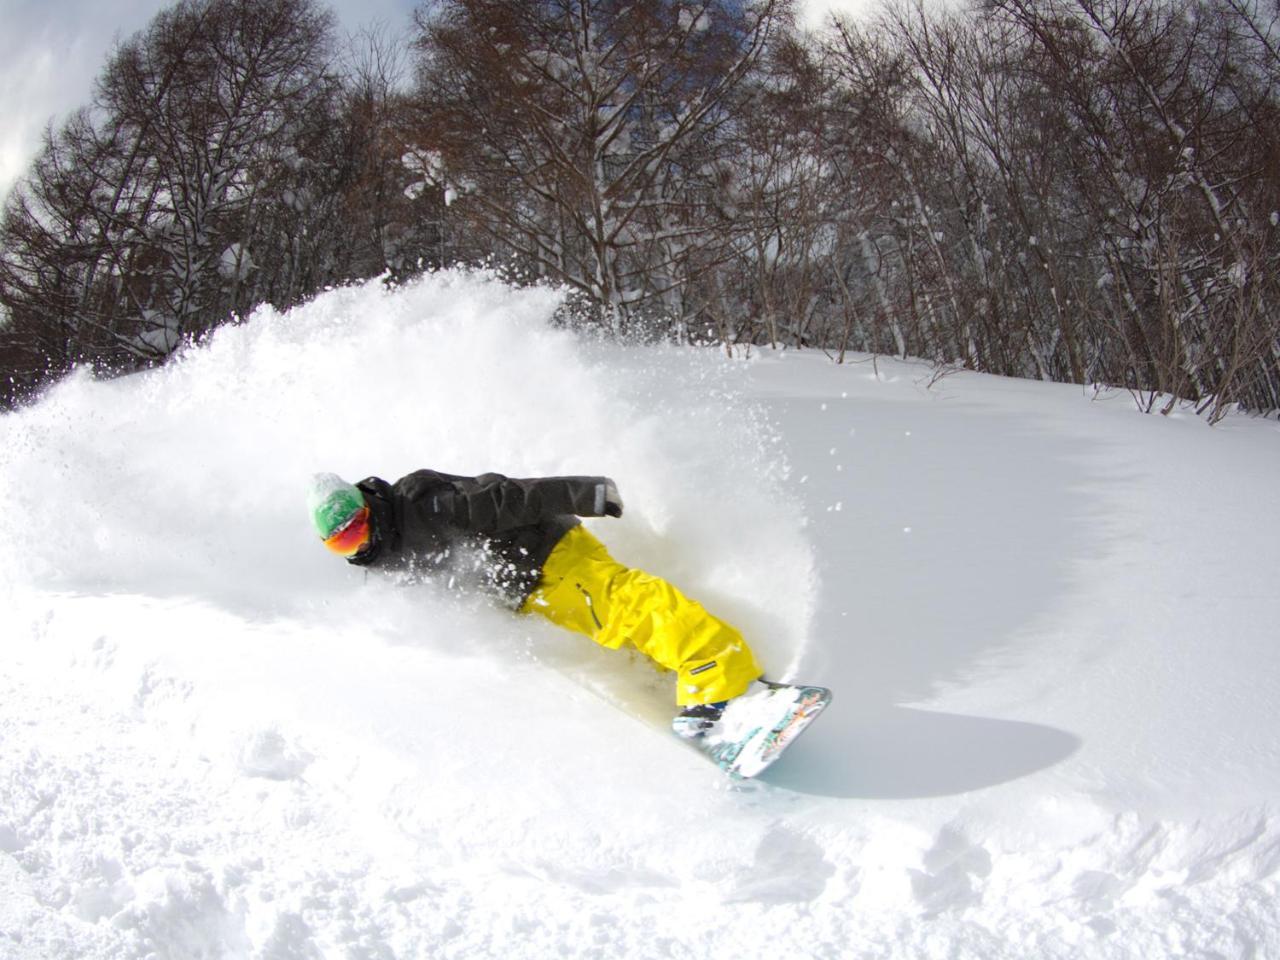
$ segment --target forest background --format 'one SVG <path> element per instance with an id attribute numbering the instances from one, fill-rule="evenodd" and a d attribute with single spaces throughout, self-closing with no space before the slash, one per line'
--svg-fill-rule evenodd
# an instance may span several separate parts
<path id="1" fill-rule="evenodd" d="M 486 263 L 517 283 L 549 281 L 574 291 L 562 319 L 632 336 L 734 346 L 753 344 L 924 357 L 938 366 L 1129 389 L 1148 411 L 1188 398 L 1212 421 L 1236 406 L 1260 412 L 1280 410 L 1280 0 L 986 0 L 947 8 L 897 1 L 870 18 L 832 19 L 820 30 L 804 29 L 790 0 L 437 0 L 419 7 L 410 22 L 339 39 L 333 12 L 315 0 L 180 0 L 108 56 L 90 103 L 47 132 L 41 151 L 7 199 L 0 222 L 0 403 L 12 407 L 80 364 L 110 376 L 166 361 L 186 343 L 267 303 L 283 308 L 337 285 L 379 276 L 392 284 L 438 266 Z"/>

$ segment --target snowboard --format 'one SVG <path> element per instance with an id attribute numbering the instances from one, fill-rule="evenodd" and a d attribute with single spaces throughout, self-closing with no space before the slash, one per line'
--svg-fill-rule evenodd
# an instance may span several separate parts
<path id="1" fill-rule="evenodd" d="M 725 713 L 731 726 L 722 725 L 720 735 L 713 739 L 688 740 L 672 732 L 672 716 L 678 708 L 673 705 L 671 673 L 655 669 L 652 663 L 637 653 L 620 657 L 619 652 L 580 642 L 581 638 L 566 635 L 562 643 L 548 642 L 540 646 L 536 661 L 650 729 L 655 735 L 679 739 L 708 758 L 736 780 L 754 777 L 779 758 L 798 735 L 831 702 L 832 692 L 824 687 L 781 684 L 760 680 L 747 693 L 731 702 Z"/>
<path id="2" fill-rule="evenodd" d="M 748 692 L 730 701 L 715 728 L 700 738 L 687 741 L 734 779 L 754 778 L 772 765 L 831 702 L 832 692 L 824 687 L 773 683 L 761 680 L 751 686 Z"/>

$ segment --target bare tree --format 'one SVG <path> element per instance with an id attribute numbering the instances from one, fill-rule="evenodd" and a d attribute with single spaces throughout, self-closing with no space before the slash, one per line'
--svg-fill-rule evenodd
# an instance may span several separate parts
<path id="1" fill-rule="evenodd" d="M 83 360 L 123 366 L 167 357 L 184 337 L 204 332 L 234 312 L 275 294 L 290 300 L 300 294 L 301 248 L 279 259 L 280 240 L 269 225 L 292 202 L 281 174 L 313 141 L 337 89 L 326 68 L 331 19 L 308 0 L 183 0 L 115 50 L 100 78 L 94 108 L 77 113 L 58 133 L 50 132 L 29 176 L 12 197 L 0 228 L 0 300 L 12 319 L 13 333 L 54 328 L 59 334 L 36 333 L 45 343 L 61 337 L 63 350 L 49 354 L 54 369 Z M 267 266 L 280 269 L 267 279 Z"/>
<path id="2" fill-rule="evenodd" d="M 100 102 L 109 113 L 124 118 L 151 157 L 159 193 L 146 219 L 148 328 L 139 333 L 139 347 L 165 354 L 185 335 L 199 332 L 217 320 L 209 312 L 219 309 L 219 277 L 234 288 L 242 284 L 253 264 L 252 226 L 259 203 L 260 167 L 277 164 L 318 104 L 325 113 L 333 86 L 324 75 L 332 18 L 305 0 L 185 0 L 156 18 L 147 32 L 120 48 L 100 82 Z M 284 198 L 267 197 L 268 204 Z"/>
<path id="3" fill-rule="evenodd" d="M 1257 126 L 1256 119 L 1274 116 L 1276 102 L 1265 36 L 1248 28 L 1257 6 L 1226 3 L 1174 4 L 1113 0 L 1062 0 L 1048 5 L 1006 0 L 996 5 L 1031 37 L 1071 119 L 1080 183 L 1077 192 L 1087 206 L 1106 263 L 1098 284 L 1108 295 L 1102 307 L 1111 315 L 1109 338 L 1122 344 L 1126 370 L 1106 372 L 1150 396 L 1199 398 L 1216 418 L 1234 401 L 1272 403 L 1261 395 L 1249 396 L 1248 381 L 1259 383 L 1260 366 L 1274 370 L 1278 287 L 1275 280 L 1275 176 L 1265 159 L 1274 156 L 1272 125 Z"/>
<path id="4" fill-rule="evenodd" d="M 431 16 L 420 14 L 419 76 L 424 164 L 473 226 L 529 267 L 582 291 L 621 320 L 650 308 L 680 310 L 696 267 L 720 260 L 705 248 L 717 240 L 714 215 L 732 122 L 731 97 L 787 15 L 786 0 L 619 3 L 603 0 L 445 0 Z"/>
<path id="5" fill-rule="evenodd" d="M 1280 409 L 1280 5 L 1270 0 L 981 0 L 964 11 L 899 0 L 866 26 L 835 18 L 822 35 L 795 31 L 789 0 L 441 0 L 417 13 L 411 48 L 385 27 L 358 34 L 336 55 L 330 16 L 312 0 L 180 0 L 109 58 L 93 105 L 46 134 L 43 149 L 0 219 L 0 392 L 8 403 L 79 362 L 120 369 L 165 359 L 177 344 L 265 301 L 286 306 L 330 284 L 497 256 L 526 276 L 562 282 L 623 329 L 654 329 L 698 339 L 890 352 L 1011 375 L 1125 385 L 1152 411 L 1191 397 L 1214 420 L 1234 405 Z"/>
<path id="6" fill-rule="evenodd" d="M 337 201 L 332 222 L 344 234 L 339 269 L 345 279 L 386 274 L 402 278 L 429 266 L 439 266 L 458 254 L 448 237 L 441 191 L 428 186 L 412 161 L 412 148 L 406 133 L 411 75 L 409 39 L 379 22 L 349 37 L 343 59 L 343 93 L 328 154 L 332 184 L 328 193 Z"/>

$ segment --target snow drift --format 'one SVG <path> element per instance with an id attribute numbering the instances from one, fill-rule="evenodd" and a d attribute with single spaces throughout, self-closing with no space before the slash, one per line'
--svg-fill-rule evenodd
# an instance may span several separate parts
<path id="1" fill-rule="evenodd" d="M 957 374 L 929 387 L 923 366 L 865 359 L 842 367 L 806 353 L 728 360 L 720 352 L 601 344 L 553 327 L 555 291 L 511 289 L 486 275 L 446 271 L 392 292 L 375 283 L 332 292 L 284 315 L 265 309 L 160 370 L 107 383 L 80 374 L 0 423 L 1 566 L 7 616 L 0 665 L 0 957 L 543 957 L 547 956 L 1256 957 L 1280 953 L 1276 900 L 1280 853 L 1275 556 L 1280 439 L 1275 423 L 1234 417 L 1212 430 L 1193 419 L 1139 417 L 1125 396 L 1098 399 L 1075 388 Z M 828 684 L 838 702 L 762 783 L 734 786 L 681 744 L 606 706 L 547 663 L 587 657 L 606 669 L 626 659 L 437 584 L 406 586 L 347 567 L 317 545 L 301 501 L 307 475 L 318 470 L 392 478 L 422 465 L 460 473 L 606 473 L 619 480 L 627 516 L 592 524 L 621 560 L 667 576 L 749 634 L 772 675 Z"/>

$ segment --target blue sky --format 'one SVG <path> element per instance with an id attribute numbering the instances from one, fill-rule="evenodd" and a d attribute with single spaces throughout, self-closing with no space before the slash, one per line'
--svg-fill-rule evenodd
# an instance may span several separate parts
<path id="1" fill-rule="evenodd" d="M 114 42 L 143 28 L 155 13 L 168 6 L 172 0 L 0 0 L 0 197 L 6 195 L 13 182 L 24 171 L 38 147 L 42 128 L 52 118 L 57 119 L 89 101 L 93 82 Z M 391 25 L 407 24 L 416 0 L 329 0 L 344 27 L 350 32 L 375 19 Z M 870 0 L 799 0 L 809 22 L 815 23 L 830 9 L 862 9 Z"/>

